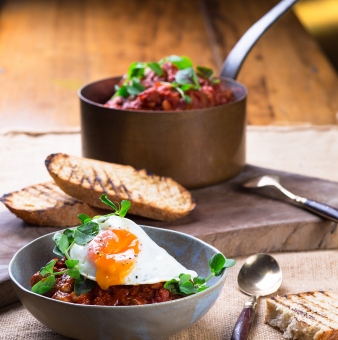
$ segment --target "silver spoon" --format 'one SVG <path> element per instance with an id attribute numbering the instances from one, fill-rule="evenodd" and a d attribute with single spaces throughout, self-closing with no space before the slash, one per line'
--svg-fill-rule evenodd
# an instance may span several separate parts
<path id="1" fill-rule="evenodd" d="M 276 292 L 282 283 L 282 271 L 278 263 L 271 255 L 260 253 L 249 257 L 242 266 L 239 272 L 237 280 L 240 290 L 251 297 L 250 301 L 245 303 L 245 305 L 235 325 L 232 335 L 231 340 L 244 340 L 248 338 L 255 316 L 255 310 L 257 303 L 257 299 L 261 296 L 265 296 Z"/>
<path id="2" fill-rule="evenodd" d="M 264 175 L 262 176 L 254 177 L 241 184 L 245 187 L 251 189 L 267 187 L 278 189 L 283 195 L 289 199 L 289 202 L 306 209 L 320 216 L 328 219 L 338 223 L 338 209 L 334 208 L 323 203 L 319 202 L 296 195 L 292 193 L 283 187 L 280 183 L 280 178 L 277 176 L 270 176 Z"/>

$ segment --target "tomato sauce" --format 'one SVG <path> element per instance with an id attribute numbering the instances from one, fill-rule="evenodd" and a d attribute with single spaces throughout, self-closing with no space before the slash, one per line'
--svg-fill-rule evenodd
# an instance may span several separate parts
<path id="1" fill-rule="evenodd" d="M 120 306 L 141 305 L 158 303 L 182 298 L 184 296 L 178 295 L 174 295 L 164 288 L 164 283 L 147 284 L 131 286 L 132 285 L 121 285 L 111 286 L 106 290 L 101 289 L 96 282 L 92 291 L 77 296 L 74 290 L 74 285 L 75 279 L 66 274 L 56 275 L 56 283 L 52 289 L 52 290 L 43 295 L 56 300 L 78 304 L 91 305 Z M 57 261 L 54 267 L 54 272 L 66 270 L 67 268 L 63 260 Z M 30 281 L 31 287 L 42 279 L 40 272 L 39 271 L 32 276 Z"/>
<path id="2" fill-rule="evenodd" d="M 221 82 L 215 83 L 205 78 L 198 76 L 198 81 L 201 88 L 199 90 L 193 89 L 185 91 L 185 94 L 190 97 L 190 102 L 184 100 L 179 92 L 169 84 L 175 81 L 175 76 L 179 69 L 170 62 L 165 62 L 162 66 L 163 76 L 159 76 L 153 71 L 149 71 L 140 82 L 146 89 L 137 95 L 132 95 L 126 98 L 120 96 L 113 98 L 104 105 L 110 108 L 135 110 L 169 111 L 199 109 L 226 104 L 234 101 L 234 98 L 230 90 L 225 87 Z M 126 77 L 123 77 L 118 86 L 122 85 Z"/>

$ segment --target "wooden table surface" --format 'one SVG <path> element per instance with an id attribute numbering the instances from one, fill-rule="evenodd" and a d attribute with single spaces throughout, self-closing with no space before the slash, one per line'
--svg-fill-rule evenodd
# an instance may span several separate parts
<path id="1" fill-rule="evenodd" d="M 328 220 L 322 219 L 316 215 L 275 198 L 280 197 L 276 194 L 264 196 L 255 191 L 246 190 L 241 187 L 241 183 L 249 178 L 262 174 L 279 175 L 282 183 L 287 189 L 302 196 L 312 198 L 338 208 L 338 183 L 329 181 L 251 166 L 247 165 L 241 174 L 230 180 L 210 187 L 192 190 L 192 195 L 197 203 L 195 209 L 188 215 L 181 219 L 169 222 L 157 221 L 135 216 L 127 216 L 138 224 L 173 230 L 195 236 L 214 246 L 230 258 L 264 252 L 270 253 L 279 252 L 328 249 L 337 248 L 338 240 L 338 231 L 337 224 Z M 37 227 L 28 225 L 4 208 L 0 207 L 0 307 L 13 302 L 17 299 L 9 281 L 8 265 L 15 252 L 31 241 L 42 235 L 56 231 L 61 228 L 43 227 Z"/>
<path id="2" fill-rule="evenodd" d="M 219 70 L 226 56 L 247 29 L 276 4 L 279 0 L 170 0 L 127 0 L 75 0 L 69 1 L 47 0 L 2 0 L 0 6 L 0 130 L 9 129 L 45 130 L 80 126 L 79 102 L 77 96 L 78 89 L 88 82 L 123 74 L 131 62 L 136 60 L 145 61 L 158 60 L 164 56 L 173 54 L 190 56 L 196 65 L 204 65 Z M 337 124 L 338 98 L 337 92 L 338 86 L 337 74 L 314 40 L 301 25 L 291 10 L 284 16 L 266 33 L 252 50 L 245 62 L 237 79 L 248 87 L 248 123 L 254 125 L 309 123 L 320 125 Z M 198 209 L 186 219 L 182 226 L 185 232 L 190 232 L 223 249 L 225 240 L 232 240 L 225 253 L 244 254 L 256 251 L 331 248 L 335 246 L 337 238 L 336 226 L 294 207 L 237 192 L 235 182 L 229 182 L 229 188 L 215 186 L 209 193 L 216 203 L 211 207 L 204 190 L 196 194 L 201 206 L 204 201 L 207 211 L 218 208 L 223 213 L 209 222 L 210 229 L 203 235 L 197 233 L 203 231 L 204 221 L 199 214 L 204 209 Z M 48 228 L 38 229 L 26 226 L 7 211 L 1 231 L 13 237 L 9 242 L 3 241 L 2 246 L 5 251 L 0 257 L 0 284 L 0 306 L 14 302 L 16 297 L 8 280 L 7 267 L 10 256 L 30 239 L 47 232 Z M 236 197 L 252 208 L 251 226 L 260 236 L 251 245 L 250 249 L 244 247 L 243 238 L 253 239 L 239 204 L 235 205 Z M 322 198 L 331 198 L 331 204 L 336 204 L 336 196 L 328 196 L 336 191 L 337 183 L 326 182 L 320 185 Z M 273 212 L 274 221 L 266 222 L 261 212 L 267 209 L 267 204 Z M 278 228 L 280 234 L 272 249 L 268 248 L 271 233 Z M 216 229 L 230 219 L 230 215 L 232 219 L 229 228 L 224 231 Z M 290 177 L 290 185 L 301 182 L 298 177 Z M 232 226 L 241 226 L 240 232 L 234 236 Z M 200 228 L 192 229 L 190 224 L 200 224 Z M 260 201 L 263 206 L 257 210 L 256 200 Z"/>
<path id="3" fill-rule="evenodd" d="M 0 129 L 43 129 L 78 126 L 80 118 L 77 91 L 83 84 L 100 79 L 123 74 L 133 60 L 147 61 L 157 60 L 168 54 L 189 55 L 196 64 L 210 66 L 219 71 L 226 56 L 246 30 L 279 1 L 275 0 L 201 0 L 197 1 L 127 0 L 75 0 L 69 1 L 47 0 L 5 0 L 0 3 Z M 248 123 L 256 125 L 305 123 L 320 124 L 337 124 L 338 98 L 338 87 L 337 74 L 314 40 L 300 24 L 291 10 L 284 16 L 266 33 L 252 50 L 237 79 L 248 87 Z"/>

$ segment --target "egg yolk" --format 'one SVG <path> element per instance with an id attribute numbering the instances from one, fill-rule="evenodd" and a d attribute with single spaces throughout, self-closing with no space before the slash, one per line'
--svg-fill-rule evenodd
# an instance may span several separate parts
<path id="1" fill-rule="evenodd" d="M 139 242 L 138 238 L 127 230 L 121 229 L 108 229 L 103 231 L 92 240 L 88 250 L 88 257 L 96 266 L 96 281 L 101 288 L 105 290 L 109 288 L 110 286 L 124 284 L 125 277 L 133 270 L 139 251 Z"/>

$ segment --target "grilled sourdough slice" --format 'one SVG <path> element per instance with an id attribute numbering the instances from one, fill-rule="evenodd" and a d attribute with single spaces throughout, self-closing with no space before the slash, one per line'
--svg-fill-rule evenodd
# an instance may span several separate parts
<path id="1" fill-rule="evenodd" d="M 283 337 L 287 339 L 324 340 L 338 340 L 338 296 L 337 294 L 320 291 L 311 292 L 279 296 L 267 299 L 267 306 L 265 318 L 265 323 L 278 328 L 284 332 Z"/>
<path id="2" fill-rule="evenodd" d="M 11 212 L 29 224 L 40 226 L 59 227 L 65 227 L 79 225 L 81 221 L 77 218 L 77 214 L 84 213 L 91 217 L 98 215 L 104 214 L 108 211 L 92 207 L 87 204 L 67 195 L 53 182 L 48 182 L 27 187 L 22 190 L 3 195 L 0 199 Z"/>
<path id="3" fill-rule="evenodd" d="M 48 156 L 45 162 L 47 168 L 50 174 L 61 189 L 69 195 L 96 207 L 103 208 L 108 207 L 99 200 L 101 194 L 106 193 L 111 201 L 120 201 L 124 199 L 131 201 L 131 205 L 129 213 L 154 219 L 167 221 L 177 219 L 186 215 L 195 207 L 190 192 L 185 189 L 171 178 L 161 177 L 154 175 L 150 175 L 144 170 L 137 170 L 130 166 L 116 164 L 90 159 L 71 156 L 59 153 Z"/>

